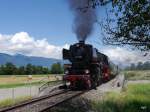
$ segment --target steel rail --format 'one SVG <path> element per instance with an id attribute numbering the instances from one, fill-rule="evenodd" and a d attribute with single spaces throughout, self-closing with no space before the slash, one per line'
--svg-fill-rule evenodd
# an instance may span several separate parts
<path id="1" fill-rule="evenodd" d="M 63 103 L 64 102 L 65 102 L 79 96 L 82 94 L 83 94 L 88 91 L 81 91 L 77 93 L 72 95 L 71 96 L 60 101 L 55 103 L 56 104 L 52 104 L 50 105 L 46 108 L 38 112 L 45 112 L 58 105 Z M 73 90 L 72 92 L 74 92 Z"/>
<path id="2" fill-rule="evenodd" d="M 0 112 L 5 112 L 17 109 L 25 106 L 30 105 L 37 102 L 44 100 L 44 99 L 48 99 L 48 98 L 52 97 L 65 93 L 69 91 L 70 90 L 65 90 L 54 94 L 42 96 L 37 98 L 32 99 L 28 101 L 18 104 L 17 104 L 13 106 L 0 109 Z"/>

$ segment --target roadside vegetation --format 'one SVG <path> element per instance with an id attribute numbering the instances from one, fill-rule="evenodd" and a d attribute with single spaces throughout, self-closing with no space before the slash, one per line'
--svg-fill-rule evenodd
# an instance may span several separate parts
<path id="1" fill-rule="evenodd" d="M 20 103 L 21 102 L 26 101 L 32 98 L 31 96 L 21 96 L 23 97 L 19 97 L 14 99 L 11 98 L 0 101 L 0 108 L 8 107 L 9 106 Z"/>
<path id="2" fill-rule="evenodd" d="M 129 84 L 125 90 L 124 88 L 124 91 L 120 93 L 110 93 L 106 94 L 103 100 L 104 101 L 98 101 L 93 103 L 93 109 L 97 112 L 149 112 L 150 110 L 150 84 Z"/>
<path id="3" fill-rule="evenodd" d="M 125 76 L 126 79 L 129 80 L 150 80 L 150 70 L 134 70 L 130 71 L 125 71 L 123 72 Z"/>

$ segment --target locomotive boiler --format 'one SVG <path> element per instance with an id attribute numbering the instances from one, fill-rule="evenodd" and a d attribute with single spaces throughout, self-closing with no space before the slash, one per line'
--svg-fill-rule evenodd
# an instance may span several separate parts
<path id="1" fill-rule="evenodd" d="M 79 41 L 79 43 L 76 43 L 70 46 L 69 50 L 65 49 L 63 49 L 63 59 L 69 61 L 69 63 L 65 64 L 64 65 L 65 75 L 63 76 L 63 80 L 65 83 L 63 87 L 73 89 L 96 89 L 96 87 L 103 83 L 108 81 L 117 75 L 118 71 L 118 67 L 111 63 L 106 55 L 99 52 L 98 51 L 98 50 L 91 45 L 89 44 L 85 44 L 85 42 L 83 41 Z M 66 84 L 70 83 L 69 84 L 69 85 Z"/>

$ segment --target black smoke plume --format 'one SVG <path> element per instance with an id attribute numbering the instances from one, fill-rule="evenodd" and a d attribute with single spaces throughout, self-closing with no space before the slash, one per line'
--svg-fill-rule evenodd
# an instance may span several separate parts
<path id="1" fill-rule="evenodd" d="M 79 41 L 85 41 L 92 32 L 95 20 L 96 20 L 96 13 L 95 9 L 91 8 L 88 7 L 89 3 L 90 0 L 68 0 L 70 5 L 71 10 L 72 10 L 75 17 L 74 19 L 73 30 L 75 33 Z"/>

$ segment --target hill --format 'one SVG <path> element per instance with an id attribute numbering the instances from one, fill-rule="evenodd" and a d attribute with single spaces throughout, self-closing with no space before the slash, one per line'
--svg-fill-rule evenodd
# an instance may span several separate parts
<path id="1" fill-rule="evenodd" d="M 31 56 L 27 56 L 20 54 L 12 55 L 1 53 L 0 54 L 0 65 L 5 64 L 5 63 L 10 62 L 17 66 L 24 66 L 30 63 L 30 64 L 38 66 L 50 67 L 53 63 L 57 63 L 58 62 L 62 63 L 62 60 L 50 58 L 39 57 Z"/>

